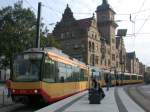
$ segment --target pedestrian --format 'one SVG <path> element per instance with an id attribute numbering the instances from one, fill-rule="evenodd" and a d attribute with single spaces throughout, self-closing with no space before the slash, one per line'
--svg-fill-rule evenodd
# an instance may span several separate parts
<path id="1" fill-rule="evenodd" d="M 10 84 L 11 82 L 9 77 L 9 80 L 6 80 L 7 92 L 7 97 L 10 97 L 11 95 Z"/>
<path id="2" fill-rule="evenodd" d="M 94 78 L 92 81 L 92 88 L 96 90 L 97 92 L 98 90 L 98 92 L 101 96 L 103 99 L 105 96 L 105 94 L 102 88 L 101 87 L 100 83 Z"/>
<path id="3" fill-rule="evenodd" d="M 98 87 L 98 83 L 94 77 L 92 80 L 92 88 L 96 89 Z"/>
<path id="4" fill-rule="evenodd" d="M 111 78 L 110 74 L 106 74 L 105 77 L 106 90 L 109 91 L 109 89 L 111 82 Z"/>

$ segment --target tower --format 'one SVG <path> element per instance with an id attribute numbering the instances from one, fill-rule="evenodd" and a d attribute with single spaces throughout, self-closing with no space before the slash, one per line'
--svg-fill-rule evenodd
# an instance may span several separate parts
<path id="1" fill-rule="evenodd" d="M 103 0 L 101 5 L 97 7 L 96 11 L 97 17 L 97 21 L 98 29 L 102 37 L 105 38 L 106 42 L 109 47 L 108 51 L 110 56 L 110 59 L 108 61 L 108 66 L 111 68 L 116 65 L 116 54 L 115 56 L 116 52 L 116 44 L 115 31 L 117 26 L 118 26 L 115 22 L 114 17 L 116 13 L 115 12 L 111 7 L 108 2 L 107 0 Z"/>
<path id="2" fill-rule="evenodd" d="M 114 15 L 116 14 L 113 10 L 108 3 L 108 2 L 107 0 L 103 0 L 102 4 L 101 5 L 97 7 L 96 13 L 97 15 L 97 19 L 98 29 L 102 36 L 103 37 L 105 38 L 108 44 L 111 44 L 111 38 L 115 37 L 115 30 L 117 26 L 117 25 L 114 20 Z"/>

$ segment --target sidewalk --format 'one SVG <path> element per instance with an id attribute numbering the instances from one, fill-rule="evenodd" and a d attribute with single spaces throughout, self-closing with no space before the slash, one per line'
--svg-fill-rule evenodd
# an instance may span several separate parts
<path id="1" fill-rule="evenodd" d="M 114 88 L 112 88 L 108 91 L 105 91 L 107 89 L 103 89 L 104 91 L 106 96 L 101 102 L 101 104 L 89 104 L 88 95 L 88 94 L 81 99 L 76 102 L 68 108 L 63 111 L 64 112 L 119 112 L 117 105 L 115 101 L 114 94 Z"/>
<path id="2" fill-rule="evenodd" d="M 50 105 L 35 112 L 145 112 L 142 108 L 137 105 L 126 93 L 122 87 L 118 87 L 114 88 L 113 87 L 108 91 L 106 91 L 106 88 L 103 88 L 104 91 L 106 96 L 105 97 L 101 102 L 101 104 L 89 104 L 88 96 L 88 92 L 87 91 L 82 93 L 80 93 L 65 99 Z"/>

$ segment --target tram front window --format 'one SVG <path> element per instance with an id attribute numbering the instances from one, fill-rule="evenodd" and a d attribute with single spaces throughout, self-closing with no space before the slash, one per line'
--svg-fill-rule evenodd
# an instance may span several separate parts
<path id="1" fill-rule="evenodd" d="M 13 80 L 16 81 L 38 81 L 40 77 L 41 64 L 43 55 L 42 53 L 26 53 L 24 54 L 19 56 L 14 60 L 13 69 Z"/>

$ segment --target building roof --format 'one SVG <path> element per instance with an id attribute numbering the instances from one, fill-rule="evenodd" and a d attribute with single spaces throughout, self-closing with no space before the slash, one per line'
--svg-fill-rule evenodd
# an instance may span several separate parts
<path id="1" fill-rule="evenodd" d="M 110 10 L 115 13 L 109 4 L 107 0 L 103 0 L 102 4 L 99 6 L 98 6 L 96 11 L 103 11 Z"/>
<path id="2" fill-rule="evenodd" d="M 78 25 L 82 28 L 88 28 L 92 25 L 91 24 L 92 17 L 90 18 L 88 18 L 77 20 Z"/>
<path id="3" fill-rule="evenodd" d="M 74 19 L 73 13 L 70 8 L 68 4 L 67 5 L 67 6 L 65 10 L 63 15 L 62 16 L 62 20 L 60 20 L 66 22 L 71 21 L 75 21 L 75 17 Z"/>

